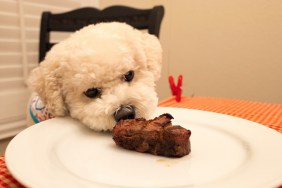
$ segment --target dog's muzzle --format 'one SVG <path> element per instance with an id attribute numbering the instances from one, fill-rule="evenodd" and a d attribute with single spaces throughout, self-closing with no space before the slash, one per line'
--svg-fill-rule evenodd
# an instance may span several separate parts
<path id="1" fill-rule="evenodd" d="M 116 122 L 117 122 L 123 119 L 134 119 L 135 117 L 135 111 L 134 106 L 130 105 L 121 105 L 114 113 L 113 115 Z"/>

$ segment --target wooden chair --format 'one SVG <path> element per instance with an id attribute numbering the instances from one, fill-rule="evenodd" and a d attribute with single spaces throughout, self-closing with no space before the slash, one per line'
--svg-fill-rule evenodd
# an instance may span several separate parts
<path id="1" fill-rule="evenodd" d="M 150 9 L 139 9 L 130 7 L 122 6 L 112 6 L 101 10 L 91 7 L 81 8 L 67 12 L 58 14 L 54 14 L 50 12 L 42 12 L 40 31 L 39 56 L 39 63 L 43 60 L 46 54 L 52 47 L 55 43 L 50 43 L 50 32 L 54 31 L 61 32 L 73 32 L 81 28 L 90 24 L 95 24 L 101 22 L 109 22 L 113 21 L 124 22 L 132 26 L 137 29 L 143 30 L 147 29 L 149 33 L 159 37 L 160 27 L 164 14 L 164 6 L 156 6 Z"/>

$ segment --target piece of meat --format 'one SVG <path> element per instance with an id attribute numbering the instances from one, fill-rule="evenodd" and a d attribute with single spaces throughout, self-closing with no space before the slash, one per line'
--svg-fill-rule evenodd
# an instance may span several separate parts
<path id="1" fill-rule="evenodd" d="M 170 114 L 166 113 L 159 116 L 151 120 L 146 121 L 144 118 L 122 120 L 117 123 L 113 129 L 113 138 L 116 144 L 126 149 L 133 150 L 140 152 L 171 157 L 181 157 L 190 153 L 190 142 L 189 138 L 192 132 L 178 125 L 174 126 L 171 122 L 173 118 Z"/>

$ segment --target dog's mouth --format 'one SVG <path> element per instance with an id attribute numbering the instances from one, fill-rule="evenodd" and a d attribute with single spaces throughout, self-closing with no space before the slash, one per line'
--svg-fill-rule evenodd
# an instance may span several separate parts
<path id="1" fill-rule="evenodd" d="M 113 115 L 116 122 L 119 122 L 120 120 L 129 119 L 134 119 L 136 115 L 135 111 L 135 107 L 131 105 L 122 105 L 118 108 L 117 108 Z"/>

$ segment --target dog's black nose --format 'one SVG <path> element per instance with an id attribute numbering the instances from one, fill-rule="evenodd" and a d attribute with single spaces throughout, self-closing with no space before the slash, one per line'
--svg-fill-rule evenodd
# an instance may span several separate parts
<path id="1" fill-rule="evenodd" d="M 114 114 L 114 118 L 116 121 L 117 122 L 121 120 L 122 119 L 134 119 L 135 117 L 135 110 L 133 106 L 129 105 L 123 105 L 121 106 L 116 110 Z"/>

